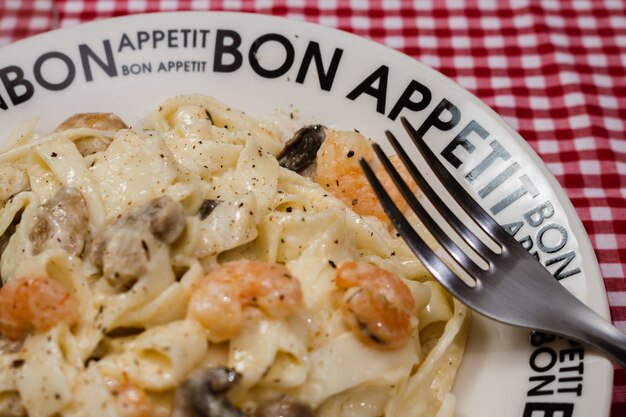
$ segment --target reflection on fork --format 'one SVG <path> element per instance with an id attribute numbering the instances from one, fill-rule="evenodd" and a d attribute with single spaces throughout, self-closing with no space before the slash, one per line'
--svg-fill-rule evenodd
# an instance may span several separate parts
<path id="1" fill-rule="evenodd" d="M 391 221 L 411 249 L 440 283 L 458 299 L 477 312 L 498 321 L 512 325 L 552 333 L 580 341 L 601 350 L 626 369 L 626 336 L 580 301 L 568 291 L 470 196 L 447 170 L 406 119 L 402 118 L 404 128 L 432 170 L 455 201 L 500 249 L 494 251 L 470 230 L 467 226 L 440 197 L 420 172 L 392 133 L 386 132 L 388 139 L 424 195 L 452 228 L 474 253 L 474 257 L 459 247 L 417 199 L 379 146 L 373 144 L 376 154 L 411 208 L 431 234 L 448 253 L 457 265 L 475 281 L 471 285 L 462 280 L 423 240 L 391 199 L 367 162 L 363 159 L 359 162 Z M 475 262 L 476 254 L 483 262 Z"/>

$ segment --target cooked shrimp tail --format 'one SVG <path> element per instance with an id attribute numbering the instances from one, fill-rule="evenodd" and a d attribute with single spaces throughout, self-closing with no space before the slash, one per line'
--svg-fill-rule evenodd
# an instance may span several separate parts
<path id="1" fill-rule="evenodd" d="M 78 318 L 77 302 L 67 290 L 56 281 L 46 277 L 39 278 L 22 278 L 12 279 L 0 289 L 0 333 L 13 340 L 20 340 L 33 331 L 46 330 L 59 323 L 73 324 Z"/>
<path id="2" fill-rule="evenodd" d="M 240 260 L 224 264 L 209 273 L 200 283 L 191 298 L 187 312 L 187 316 L 198 321 L 210 331 L 209 340 L 216 343 L 231 339 L 240 331 L 244 324 L 245 317 L 243 308 L 256 307 L 271 318 L 284 318 L 297 311 L 302 303 L 302 294 L 299 281 L 291 275 L 287 268 L 282 265 L 250 260 Z"/>
<path id="3" fill-rule="evenodd" d="M 416 308 L 410 289 L 397 275 L 376 266 L 363 262 L 346 262 L 337 266 L 335 283 L 338 288 L 347 289 L 342 304 L 342 316 L 348 328 L 352 330 L 360 340 L 369 345 L 383 349 L 391 349 L 403 346 L 411 337 L 417 325 Z"/>
<path id="4" fill-rule="evenodd" d="M 388 219 L 374 192 L 366 178 L 358 161 L 362 157 L 370 164 L 397 205 L 403 212 L 408 206 L 393 182 L 378 160 L 374 158 L 373 149 L 369 140 L 359 132 L 353 131 L 329 131 L 326 136 L 318 151 L 315 177 L 315 181 L 343 202 L 355 212 L 363 216 L 373 216 L 388 223 Z M 415 191 L 417 187 L 407 170 L 395 154 L 390 159 L 407 184 Z"/>

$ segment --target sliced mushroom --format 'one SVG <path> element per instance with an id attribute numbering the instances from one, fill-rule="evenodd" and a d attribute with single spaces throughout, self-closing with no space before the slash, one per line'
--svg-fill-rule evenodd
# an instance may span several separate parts
<path id="1" fill-rule="evenodd" d="M 325 138 L 325 127 L 321 125 L 310 125 L 299 129 L 289 141 L 285 145 L 284 149 L 278 157 L 279 165 L 296 172 L 301 173 L 315 162 L 317 152 Z"/>
<path id="2" fill-rule="evenodd" d="M 58 126 L 56 130 L 57 132 L 75 128 L 89 128 L 108 131 L 116 131 L 129 128 L 119 117 L 111 113 L 80 113 L 74 115 L 67 119 Z M 110 144 L 111 140 L 107 138 L 92 136 L 86 136 L 75 141 L 78 150 L 84 156 L 106 150 Z"/>
<path id="3" fill-rule="evenodd" d="M 150 258 L 150 247 L 157 245 L 171 244 L 179 237 L 185 227 L 185 219 L 181 204 L 167 196 L 163 196 L 153 200 L 145 206 L 135 210 L 107 225 L 95 238 L 91 249 L 90 258 L 94 265 L 102 269 L 103 276 L 112 287 L 119 291 L 127 291 L 136 283 L 139 278 L 147 272 Z"/>
<path id="4" fill-rule="evenodd" d="M 167 196 L 163 196 L 151 201 L 144 211 L 145 215 L 149 218 L 151 231 L 155 237 L 165 243 L 171 244 L 179 237 L 183 230 L 185 222 L 182 205 L 178 202 Z"/>
<path id="5" fill-rule="evenodd" d="M 139 278 L 147 272 L 149 257 L 148 248 L 140 230 L 116 228 L 109 234 L 107 243 L 102 255 L 101 265 L 103 272 L 103 276 L 112 287 L 119 291 L 126 291 L 132 288 Z"/>
<path id="6" fill-rule="evenodd" d="M 29 188 L 30 186 L 29 178 L 25 169 L 20 165 L 12 163 L 2 163 L 0 166 L 0 201 L 6 201 L 12 196 Z"/>
<path id="7" fill-rule="evenodd" d="M 33 254 L 37 254 L 49 248 L 59 247 L 65 250 L 71 255 L 79 255 L 83 250 L 87 234 L 88 214 L 86 202 L 79 190 L 71 187 L 63 187 L 50 199 L 39 207 L 33 225 L 29 234 L 29 238 L 33 245 Z"/>
<path id="8" fill-rule="evenodd" d="M 280 398 L 271 400 L 263 404 L 257 409 L 255 417 L 313 417 L 313 409 L 307 404 L 303 402 L 287 398 Z"/>
<path id="9" fill-rule="evenodd" d="M 172 417 L 244 417 L 244 413 L 232 404 L 226 396 L 227 393 L 239 380 L 242 376 L 232 369 L 221 366 L 201 369 L 191 374 L 177 389 Z"/>

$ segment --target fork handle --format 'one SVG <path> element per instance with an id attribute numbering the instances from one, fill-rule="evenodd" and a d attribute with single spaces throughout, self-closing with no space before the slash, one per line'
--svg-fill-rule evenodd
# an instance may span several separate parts
<path id="1" fill-rule="evenodd" d="M 626 370 L 626 335 L 606 320 L 601 317 L 582 303 L 568 315 L 569 327 L 572 327 L 571 334 L 564 335 L 578 340 L 596 348 L 606 353 L 617 363 Z"/>

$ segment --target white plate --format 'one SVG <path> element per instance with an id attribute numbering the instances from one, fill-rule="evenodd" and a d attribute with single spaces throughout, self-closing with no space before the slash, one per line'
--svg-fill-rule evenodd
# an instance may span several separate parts
<path id="1" fill-rule="evenodd" d="M 474 128 L 467 138 L 474 151 L 458 147 L 452 152 L 461 165 L 445 164 L 476 198 L 488 209 L 496 207 L 498 222 L 521 226 L 514 237 L 525 241 L 554 275 L 560 275 L 565 286 L 603 316 L 609 318 L 605 291 L 597 263 L 584 228 L 563 191 L 533 150 L 487 106 L 442 75 L 393 50 L 346 33 L 296 21 L 248 14 L 199 12 L 141 15 L 102 21 L 45 34 L 1 48 L 0 53 L 0 141 L 5 141 L 12 129 L 39 116 L 38 131 L 49 132 L 61 120 L 76 112 L 113 111 L 129 123 L 136 123 L 165 98 L 184 93 L 205 93 L 260 117 L 276 109 L 297 114 L 300 122 L 317 122 L 346 129 L 356 128 L 368 136 L 382 141 L 384 129 L 390 129 L 405 141 L 398 116 L 406 116 L 415 127 L 432 125 L 424 135 L 429 144 L 439 155 L 465 127 Z M 612 383 L 612 365 L 587 349 L 563 341 L 530 343 L 529 334 L 476 316 L 463 364 L 453 391 L 458 398 L 457 417 L 469 417 L 608 416 Z M 491 180 L 508 171 L 507 179 L 486 195 Z M 439 103 L 447 103 L 459 117 L 450 123 L 450 111 L 438 112 Z M 315 63 L 320 55 L 324 66 L 318 70 Z M 470 183 L 465 177 L 471 172 L 477 177 Z M 448 123 L 450 128 L 447 132 L 436 126 Z M 523 190 L 516 200 L 510 197 Z M 484 140 L 476 133 L 482 129 Z"/>

